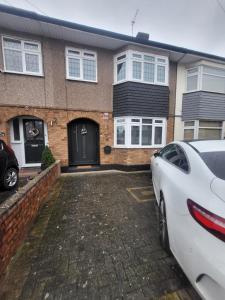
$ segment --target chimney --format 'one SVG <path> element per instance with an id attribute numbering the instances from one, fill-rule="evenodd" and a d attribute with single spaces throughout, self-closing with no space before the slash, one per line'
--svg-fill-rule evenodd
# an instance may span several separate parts
<path id="1" fill-rule="evenodd" d="M 138 32 L 136 36 L 136 39 L 140 40 L 145 41 L 149 40 L 149 34 L 144 32 Z"/>

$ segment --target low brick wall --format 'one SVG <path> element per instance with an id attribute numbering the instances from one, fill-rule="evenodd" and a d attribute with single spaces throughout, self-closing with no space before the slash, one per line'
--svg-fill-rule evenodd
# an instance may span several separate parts
<path id="1" fill-rule="evenodd" d="M 37 215 L 39 209 L 45 201 L 45 199 L 50 189 L 60 174 L 60 162 L 58 161 L 42 172 L 16 193 L 0 205 L 0 279 L 3 274 L 10 260 L 23 240 L 30 226 Z"/>

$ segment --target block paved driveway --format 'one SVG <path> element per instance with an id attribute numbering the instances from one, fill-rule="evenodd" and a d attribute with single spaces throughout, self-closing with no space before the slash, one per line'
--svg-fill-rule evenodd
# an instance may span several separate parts
<path id="1" fill-rule="evenodd" d="M 122 299 L 199 299 L 173 258 L 168 256 L 160 247 L 157 234 L 157 222 L 151 184 L 150 173 L 95 173 L 70 176 L 62 176 L 59 180 L 49 196 L 48 201 L 42 209 L 27 238 L 10 264 L 7 274 L 0 288 L 0 299 L 30 299 Z"/>

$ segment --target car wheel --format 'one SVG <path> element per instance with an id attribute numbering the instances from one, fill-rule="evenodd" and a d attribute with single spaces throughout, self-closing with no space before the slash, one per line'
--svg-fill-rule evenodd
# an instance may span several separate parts
<path id="1" fill-rule="evenodd" d="M 159 207 L 158 221 L 159 223 L 159 235 L 160 243 L 164 250 L 168 253 L 170 253 L 169 239 L 168 232 L 167 223 L 166 212 L 166 208 L 165 203 L 162 195 L 161 197 Z"/>
<path id="2" fill-rule="evenodd" d="M 18 170 L 14 168 L 11 168 L 7 169 L 5 174 L 4 177 L 3 182 L 3 186 L 6 190 L 10 190 L 16 187 L 18 183 Z"/>

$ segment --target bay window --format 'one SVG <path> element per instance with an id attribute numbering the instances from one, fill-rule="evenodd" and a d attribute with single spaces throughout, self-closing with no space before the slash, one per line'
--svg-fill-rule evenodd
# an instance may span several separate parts
<path id="1" fill-rule="evenodd" d="M 129 50 L 128 51 L 121 53 L 114 58 L 114 79 L 115 83 L 119 83 L 125 81 L 134 81 L 152 84 L 164 85 L 168 85 L 168 58 L 160 56 Z"/>
<path id="2" fill-rule="evenodd" d="M 225 93 L 225 69 L 220 69 L 207 66 L 203 66 L 202 69 L 202 90 L 208 91 L 221 93 Z"/>
<path id="3" fill-rule="evenodd" d="M 116 147 L 129 148 L 143 148 L 160 147 L 164 146 L 165 142 L 166 119 L 162 118 L 135 117 L 123 117 L 121 118 L 115 118 L 115 131 L 114 129 L 115 135 L 114 139 Z"/>
<path id="4" fill-rule="evenodd" d="M 184 140 L 201 139 L 222 139 L 224 138 L 223 127 L 223 121 L 200 120 L 199 120 L 194 120 L 196 121 L 185 121 L 184 124 Z"/>
<path id="5" fill-rule="evenodd" d="M 187 70 L 187 91 L 193 91 L 198 90 L 198 68 L 194 68 Z"/>
<path id="6" fill-rule="evenodd" d="M 67 47 L 66 50 L 66 69 L 67 79 L 76 80 L 95 82 L 97 82 L 97 56 L 96 52 L 79 49 L 78 49 Z"/>
<path id="7" fill-rule="evenodd" d="M 201 65 L 187 70 L 186 90 L 189 92 L 201 90 L 206 91 L 220 93 L 225 93 L 225 69 L 205 65 Z"/>
<path id="8" fill-rule="evenodd" d="M 116 133 L 116 144 L 119 145 L 125 145 L 125 128 L 126 122 L 125 124 L 125 119 L 119 119 L 117 120 Z"/>
<path id="9" fill-rule="evenodd" d="M 2 41 L 3 47 L 3 51 L 4 71 L 12 73 L 18 73 L 32 75 L 42 75 L 42 63 L 41 44 L 38 42 L 21 40 L 16 38 L 7 37 L 3 37 Z"/>
<path id="10" fill-rule="evenodd" d="M 118 56 L 116 60 L 117 62 L 117 82 L 122 81 L 126 79 L 126 61 L 127 55 L 125 54 Z"/>

